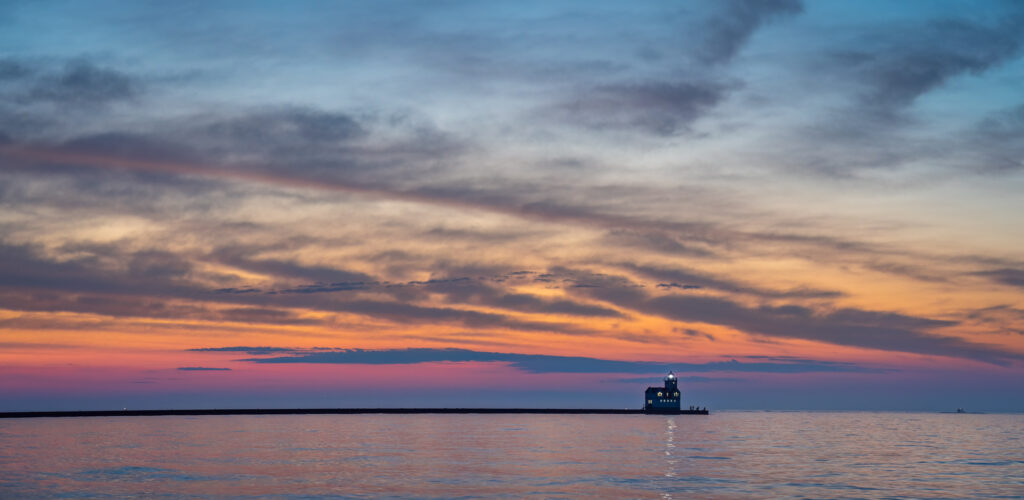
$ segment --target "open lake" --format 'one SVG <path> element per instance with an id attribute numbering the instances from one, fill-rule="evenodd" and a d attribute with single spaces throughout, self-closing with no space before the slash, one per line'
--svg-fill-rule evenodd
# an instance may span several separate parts
<path id="1" fill-rule="evenodd" d="M 79 497 L 240 497 L 303 498 L 321 496 L 354 497 L 432 497 L 781 498 L 1024 498 L 1024 414 L 961 415 L 953 414 L 846 412 L 716 412 L 709 416 L 586 415 L 344 415 L 50 418 L 0 420 L 0 498 Z"/>

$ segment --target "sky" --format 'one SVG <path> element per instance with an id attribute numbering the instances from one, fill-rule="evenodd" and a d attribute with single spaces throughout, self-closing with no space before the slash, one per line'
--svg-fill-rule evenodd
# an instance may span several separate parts
<path id="1" fill-rule="evenodd" d="M 588 2 L 42 1 L 0 3 L 0 411 L 152 408 L 444 406 L 640 408 L 643 390 L 672 370 L 679 376 L 683 406 L 736 409 L 1024 411 L 1024 4 L 1013 1 L 834 1 Z"/>

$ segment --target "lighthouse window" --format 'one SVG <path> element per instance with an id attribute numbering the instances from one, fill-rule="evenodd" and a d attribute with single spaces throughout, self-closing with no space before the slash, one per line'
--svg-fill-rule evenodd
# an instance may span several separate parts
<path id="1" fill-rule="evenodd" d="M 663 395 L 663 393 L 662 392 L 658 392 L 657 395 L 658 397 L 662 397 Z"/>
<path id="2" fill-rule="evenodd" d="M 679 392 L 675 392 L 674 395 L 674 396 L 678 397 L 680 394 Z"/>

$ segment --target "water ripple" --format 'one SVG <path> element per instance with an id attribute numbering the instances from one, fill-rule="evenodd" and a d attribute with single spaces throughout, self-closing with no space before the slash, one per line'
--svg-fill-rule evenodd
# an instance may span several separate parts
<path id="1" fill-rule="evenodd" d="M 1024 491 L 1024 415 L 945 415 L 882 413 L 721 412 L 710 416 L 442 415 L 351 415 L 159 417 L 0 421 L 0 498 L 68 497 L 117 498 L 151 497 L 346 498 L 416 497 L 421 498 L 875 498 L 940 497 L 965 498 L 1021 498 Z"/>

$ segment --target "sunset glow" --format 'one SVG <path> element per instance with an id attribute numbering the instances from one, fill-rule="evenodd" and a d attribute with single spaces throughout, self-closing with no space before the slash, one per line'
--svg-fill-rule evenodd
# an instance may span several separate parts
<path id="1" fill-rule="evenodd" d="M 643 389 L 673 369 L 686 401 L 719 408 L 1024 410 L 1024 8 L 1015 2 L 779 2 L 616 3 L 362 2 L 201 2 L 188 7 L 140 2 L 23 2 L 0 7 L 0 411 L 133 408 L 436 406 L 639 407 Z"/>

